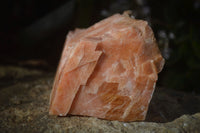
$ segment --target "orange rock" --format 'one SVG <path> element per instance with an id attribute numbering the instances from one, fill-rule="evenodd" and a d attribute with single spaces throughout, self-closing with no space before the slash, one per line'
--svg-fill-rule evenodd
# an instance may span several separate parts
<path id="1" fill-rule="evenodd" d="M 73 32 L 69 33 L 66 40 L 65 45 L 56 75 L 50 100 L 50 109 L 49 113 L 52 115 L 66 116 L 67 114 L 88 116 L 92 116 L 104 119 L 112 120 L 127 121 L 144 120 L 147 112 L 149 103 L 153 93 L 157 79 L 157 73 L 160 72 L 164 64 L 164 60 L 161 55 L 156 43 L 152 30 L 145 21 L 130 18 L 126 12 L 123 15 L 117 14 L 103 20 L 87 29 L 77 29 Z"/>

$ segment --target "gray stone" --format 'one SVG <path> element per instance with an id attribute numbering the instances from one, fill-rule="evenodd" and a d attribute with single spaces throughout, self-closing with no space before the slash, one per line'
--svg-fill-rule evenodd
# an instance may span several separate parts
<path id="1" fill-rule="evenodd" d="M 114 133 L 160 133 L 176 133 L 189 132 L 196 133 L 200 132 L 200 110 L 200 96 L 197 94 L 193 94 L 160 88 L 155 91 L 153 98 L 150 105 L 149 110 L 146 121 L 142 122 L 128 122 L 130 123 L 116 121 L 112 121 L 104 120 L 92 117 L 74 116 L 61 117 L 48 115 L 49 97 L 52 85 L 53 79 L 54 74 L 41 72 L 41 71 L 32 70 L 15 67 L 12 67 L 12 73 L 19 73 L 16 79 L 14 75 L 15 82 L 9 83 L 5 86 L 0 86 L 0 132 L 29 132 L 56 133 L 60 132 L 79 133 L 83 133 L 94 132 L 101 133 L 105 132 Z M 5 71 L 0 73 L 0 79 L 4 79 L 0 83 L 3 81 L 6 81 L 6 76 L 11 75 L 7 69 L 1 66 L 0 68 Z M 28 74 L 30 80 L 26 80 Z M 193 113 L 193 115 L 189 114 Z"/>

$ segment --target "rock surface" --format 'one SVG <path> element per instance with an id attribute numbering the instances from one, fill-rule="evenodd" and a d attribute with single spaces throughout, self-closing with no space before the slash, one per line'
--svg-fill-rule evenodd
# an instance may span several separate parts
<path id="1" fill-rule="evenodd" d="M 186 132 L 199 133 L 200 131 L 200 110 L 200 95 L 182 92 L 161 88 L 157 88 L 154 95 L 149 108 L 146 121 L 142 122 L 130 122 L 128 123 L 116 121 L 103 120 L 91 117 L 72 116 L 62 117 L 50 116 L 48 115 L 49 101 L 49 97 L 52 85 L 53 79 L 54 74 L 48 74 L 40 71 L 27 69 L 16 67 L 7 67 L 0 66 L 1 70 L 5 73 L 0 75 L 0 81 L 1 85 L 0 92 L 0 129 L 1 133 L 22 132 L 38 133 L 61 132 L 78 132 L 85 133 L 92 132 L 127 133 L 132 133 L 134 132 L 139 133 L 143 132 L 144 133 L 183 133 L 181 132 L 188 133 Z M 10 82 L 12 78 L 16 82 Z M 17 78 L 15 78 L 15 74 L 12 73 L 17 73 Z M 9 69 L 12 68 L 12 71 L 8 71 L 7 68 Z M 5 76 L 9 74 L 9 78 Z M 7 83 L 6 85 L 1 82 Z"/>
<path id="2" fill-rule="evenodd" d="M 157 74 L 163 69 L 164 61 L 156 43 L 153 32 L 146 21 L 131 18 L 127 12 L 123 14 L 116 14 L 101 21 L 86 29 L 78 29 L 68 34 L 65 44 L 53 87 L 50 104 L 50 114 L 53 115 L 65 116 L 68 114 L 88 116 L 93 116 L 99 118 L 111 120 L 128 121 L 144 120 L 146 116 L 147 110 L 154 91 L 157 79 Z"/>

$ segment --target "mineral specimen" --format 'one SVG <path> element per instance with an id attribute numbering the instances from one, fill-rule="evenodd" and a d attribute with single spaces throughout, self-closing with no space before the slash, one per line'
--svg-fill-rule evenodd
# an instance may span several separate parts
<path id="1" fill-rule="evenodd" d="M 66 116 L 68 114 L 76 115 L 91 116 L 111 120 L 127 121 L 144 120 L 147 112 L 149 103 L 153 93 L 157 79 L 157 75 L 162 69 L 164 64 L 164 60 L 161 55 L 155 40 L 152 30 L 145 21 L 133 19 L 126 12 L 122 15 L 116 14 L 95 24 L 87 29 L 76 29 L 75 31 L 68 34 L 58 68 L 50 98 L 50 108 L 49 113 L 52 115 Z"/>

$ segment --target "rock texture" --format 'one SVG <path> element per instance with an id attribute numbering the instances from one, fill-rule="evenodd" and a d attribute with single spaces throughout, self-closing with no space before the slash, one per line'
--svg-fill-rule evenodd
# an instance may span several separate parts
<path id="1" fill-rule="evenodd" d="M 200 95 L 196 94 L 182 92 L 161 88 L 157 88 L 150 104 L 148 113 L 147 118 L 145 122 L 124 122 L 104 120 L 99 119 L 91 117 L 72 116 L 66 117 L 49 116 L 48 112 L 49 104 L 49 97 L 52 85 L 53 79 L 54 74 L 50 74 L 46 73 L 36 70 L 32 70 L 16 67 L 0 66 L 1 71 L 0 78 L 0 132 L 3 133 L 20 133 L 25 132 L 36 133 L 52 133 L 67 132 L 72 133 L 76 132 L 87 133 L 98 133 L 102 132 L 117 133 L 161 133 L 200 133 Z M 16 74 L 18 76 L 15 78 Z"/>
<path id="2" fill-rule="evenodd" d="M 145 21 L 133 19 L 125 12 L 123 15 L 117 14 L 105 19 L 86 29 L 78 29 L 68 34 L 67 38 L 56 76 L 55 81 L 51 95 L 50 110 L 50 114 L 64 116 L 68 114 L 88 116 L 92 116 L 104 119 L 112 120 L 127 121 L 144 120 L 147 112 L 149 103 L 153 93 L 157 79 L 157 74 L 161 71 L 164 64 L 164 60 L 161 55 L 155 40 L 152 30 Z"/>

